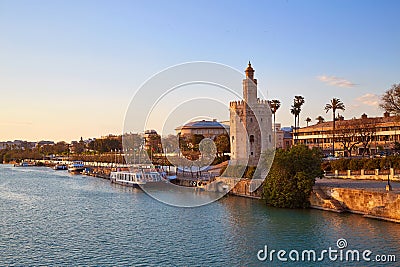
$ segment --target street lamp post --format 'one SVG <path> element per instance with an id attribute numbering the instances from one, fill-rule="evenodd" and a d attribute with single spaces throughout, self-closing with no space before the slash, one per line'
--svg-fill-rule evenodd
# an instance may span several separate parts
<path id="1" fill-rule="evenodd" d="M 386 191 L 392 191 L 392 187 L 390 183 L 390 175 L 391 165 L 389 162 L 389 170 L 387 180 Z"/>
<path id="2" fill-rule="evenodd" d="M 117 149 L 114 149 L 114 154 L 115 164 L 115 168 L 117 164 Z"/>

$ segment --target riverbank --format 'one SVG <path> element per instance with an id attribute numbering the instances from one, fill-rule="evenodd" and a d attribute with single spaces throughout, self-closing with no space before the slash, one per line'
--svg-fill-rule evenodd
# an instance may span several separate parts
<path id="1" fill-rule="evenodd" d="M 365 217 L 393 222 L 400 223 L 400 182 L 391 182 L 392 191 L 385 191 L 387 181 L 356 180 L 344 179 L 325 179 L 317 179 L 316 183 L 310 196 L 310 200 L 311 208 L 340 213 L 347 212 L 363 215 Z M 217 177 L 216 181 L 231 188 L 229 194 L 241 197 L 262 199 L 262 186 L 253 192 L 248 191 L 251 186 L 251 179 L 237 179 L 222 177 Z"/>

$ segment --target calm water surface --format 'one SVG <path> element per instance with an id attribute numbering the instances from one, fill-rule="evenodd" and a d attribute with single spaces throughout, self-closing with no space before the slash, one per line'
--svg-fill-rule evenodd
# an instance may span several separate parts
<path id="1" fill-rule="evenodd" d="M 71 175 L 64 171 L 57 172 L 47 168 L 15 168 L 9 165 L 0 165 L 0 266 L 64 265 L 105 266 L 279 266 L 284 264 L 276 260 L 262 262 L 257 259 L 257 252 L 266 245 L 271 249 L 298 250 L 313 249 L 319 251 L 330 248 L 337 249 L 336 242 L 339 238 L 345 238 L 348 243 L 348 249 L 371 250 L 375 254 L 394 254 L 397 258 L 397 263 L 386 263 L 386 266 L 400 266 L 400 224 L 371 220 L 358 215 L 333 213 L 314 210 L 292 210 L 268 208 L 260 201 L 229 196 L 212 204 L 196 208 L 176 208 L 157 202 L 139 190 L 111 184 L 106 180 L 78 175 Z M 357 263 L 324 261 L 326 263 L 295 262 L 288 265 L 319 266 L 367 266 L 367 262 Z M 368 266 L 378 266 L 375 261 Z"/>

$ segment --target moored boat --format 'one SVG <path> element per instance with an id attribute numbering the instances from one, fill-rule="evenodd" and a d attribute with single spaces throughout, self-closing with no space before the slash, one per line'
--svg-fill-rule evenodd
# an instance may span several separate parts
<path id="1" fill-rule="evenodd" d="M 110 182 L 115 183 L 123 185 L 135 187 L 139 187 L 139 186 L 151 183 L 155 183 L 163 181 L 162 177 L 158 172 L 154 171 L 138 171 L 134 172 L 122 171 L 119 171 L 115 172 L 111 172 L 110 177 Z"/>
<path id="2" fill-rule="evenodd" d="M 55 170 L 67 170 L 68 168 L 69 167 L 65 164 L 57 164 L 52 168 Z"/>
<path id="3" fill-rule="evenodd" d="M 37 163 L 33 162 L 22 161 L 22 162 L 18 164 L 14 164 L 14 167 L 29 167 L 36 166 L 36 164 Z"/>
<path id="4" fill-rule="evenodd" d="M 71 172 L 79 172 L 83 171 L 85 167 L 84 168 L 84 164 L 83 161 L 74 161 L 68 165 L 68 171 Z"/>

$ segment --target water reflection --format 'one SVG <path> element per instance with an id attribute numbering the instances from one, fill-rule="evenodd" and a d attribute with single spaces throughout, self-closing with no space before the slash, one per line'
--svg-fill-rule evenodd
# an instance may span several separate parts
<path id="1" fill-rule="evenodd" d="M 331 247 L 336 248 L 336 241 L 340 238 L 346 238 L 350 249 L 356 249 L 363 250 L 368 249 L 376 253 L 387 253 L 400 255 L 400 225 L 395 223 L 379 221 L 365 218 L 360 215 L 346 213 L 342 214 L 316 210 L 306 209 L 278 209 L 265 206 L 262 201 L 246 200 L 235 197 L 229 197 L 222 200 L 230 214 L 229 226 L 230 234 L 240 247 L 240 250 L 249 252 L 249 247 L 253 254 L 266 245 L 276 250 L 283 249 L 288 250 L 295 249 L 299 250 L 312 249 L 319 250 Z M 248 255 L 242 255 L 246 259 Z M 251 258 L 247 260 L 251 263 Z"/>

